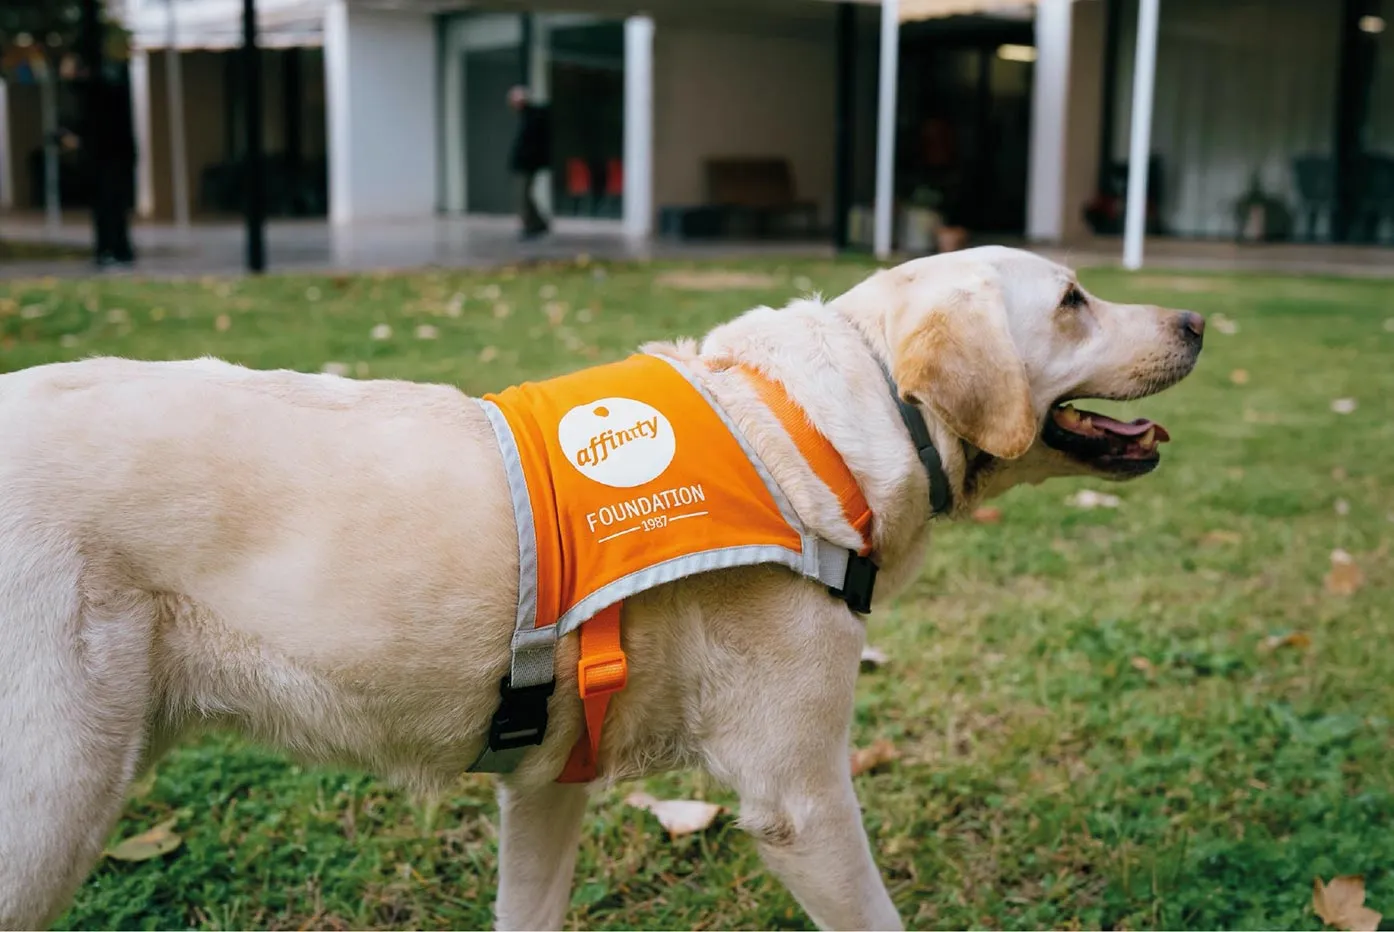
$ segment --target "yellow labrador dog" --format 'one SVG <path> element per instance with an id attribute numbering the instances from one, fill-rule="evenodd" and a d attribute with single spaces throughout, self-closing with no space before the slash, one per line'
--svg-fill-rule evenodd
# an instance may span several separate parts
<path id="1" fill-rule="evenodd" d="M 0 927 L 35 928 L 59 915 L 98 857 L 134 776 L 192 728 L 223 725 L 313 761 L 348 762 L 427 790 L 450 783 L 479 756 L 497 706 L 518 604 L 519 544 L 500 450 L 481 406 L 449 386 L 250 370 L 210 359 L 159 364 L 102 358 L 0 375 Z M 1165 389 L 1191 372 L 1202 345 L 1203 318 L 1188 312 L 1110 303 L 1084 292 L 1069 270 L 1022 251 L 991 247 L 918 260 L 876 274 L 836 299 L 752 310 L 695 342 L 646 348 L 682 361 L 741 428 L 805 526 L 845 547 L 859 543 L 838 505 L 733 363 L 754 367 L 778 382 L 843 457 L 870 506 L 880 605 L 920 568 L 930 534 L 931 484 L 911 436 L 913 421 L 926 425 L 957 515 L 1017 484 L 1070 474 L 1125 479 L 1153 470 L 1165 431 L 1147 421 L 1126 424 L 1067 406 L 1073 398 L 1134 399 Z M 602 781 L 699 766 L 732 786 L 767 863 L 821 926 L 864 930 L 901 925 L 870 853 L 848 769 L 849 724 L 864 632 L 862 620 L 824 587 L 777 566 L 760 566 L 699 574 L 628 599 L 623 608 L 630 683 L 612 702 L 597 763 Z M 547 735 L 501 783 L 500 928 L 557 929 L 565 916 L 587 787 L 554 782 L 581 728 L 573 636 L 560 640 Z"/>

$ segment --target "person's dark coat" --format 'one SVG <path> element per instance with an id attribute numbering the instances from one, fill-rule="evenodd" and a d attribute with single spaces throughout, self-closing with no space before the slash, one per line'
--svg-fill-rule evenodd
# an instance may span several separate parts
<path id="1" fill-rule="evenodd" d="M 549 113 L 546 107 L 528 104 L 519 111 L 519 125 L 510 156 L 510 167 L 515 173 L 528 174 L 549 168 L 551 163 L 551 143 Z"/>

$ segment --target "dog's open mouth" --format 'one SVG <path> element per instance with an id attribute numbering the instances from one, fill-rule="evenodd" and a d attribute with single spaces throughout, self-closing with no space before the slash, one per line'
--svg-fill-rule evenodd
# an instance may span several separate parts
<path id="1" fill-rule="evenodd" d="M 1159 444 L 1169 441 L 1169 434 L 1162 426 L 1144 418 L 1124 423 L 1107 416 L 1075 408 L 1069 404 L 1058 404 L 1051 409 L 1041 437 L 1046 444 L 1095 469 L 1124 476 L 1138 475 L 1151 471 L 1160 461 Z"/>

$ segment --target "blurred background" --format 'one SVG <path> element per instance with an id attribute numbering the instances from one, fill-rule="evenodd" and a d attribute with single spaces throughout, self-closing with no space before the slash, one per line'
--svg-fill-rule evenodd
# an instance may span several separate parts
<path id="1" fill-rule="evenodd" d="M 91 211 L 107 199 L 128 202 L 149 262 L 200 252 L 205 264 L 237 266 L 244 226 L 254 238 L 269 220 L 275 260 L 292 266 L 484 261 L 525 253 L 621 252 L 742 242 L 925 253 L 983 241 L 1062 244 L 1117 253 L 1107 239 L 1123 233 L 1141 34 L 1156 89 L 1147 107 L 1139 231 L 1170 244 L 1250 242 L 1386 246 L 1394 242 L 1394 42 L 1378 0 L 1163 0 L 1154 33 L 1139 29 L 1139 0 L 870 0 L 651 0 L 641 8 L 627 0 L 6 0 L 0 15 L 0 221 L 9 241 L 83 244 Z M 512 243 L 522 193 L 509 164 L 518 121 L 506 96 L 517 85 L 546 113 L 550 141 L 530 189 L 555 235 L 525 249 Z"/>

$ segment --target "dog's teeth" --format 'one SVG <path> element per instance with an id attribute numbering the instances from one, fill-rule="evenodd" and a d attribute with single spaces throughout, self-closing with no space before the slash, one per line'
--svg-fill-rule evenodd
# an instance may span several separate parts
<path id="1" fill-rule="evenodd" d="M 1155 428 L 1149 428 L 1137 441 L 1140 446 L 1145 450 L 1152 450 L 1156 445 L 1156 433 Z"/>
<path id="2" fill-rule="evenodd" d="M 1072 428 L 1079 424 L 1081 419 L 1079 414 L 1072 406 L 1065 406 L 1059 410 L 1059 415 L 1056 421 L 1063 427 Z"/>

